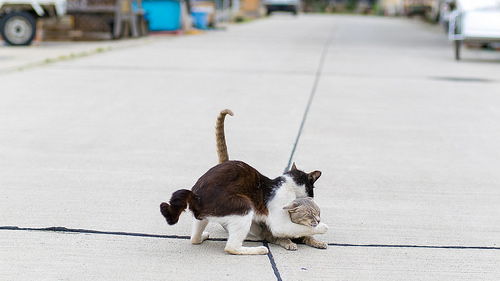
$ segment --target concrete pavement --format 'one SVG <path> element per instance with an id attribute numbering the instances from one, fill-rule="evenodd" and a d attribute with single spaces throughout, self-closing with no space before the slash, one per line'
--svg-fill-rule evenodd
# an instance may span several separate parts
<path id="1" fill-rule="evenodd" d="M 310 15 L 297 17 L 277 16 L 205 35 L 156 41 L 132 48 L 125 48 L 0 76 L 0 209 L 0 226 L 35 228 L 62 226 L 73 229 L 96 230 L 106 233 L 0 230 L 0 271 L 11 280 L 119 280 L 276 280 L 278 275 L 284 280 L 496 280 L 500 275 L 500 215 L 499 134 L 500 53 L 467 51 L 463 62 L 454 63 L 450 44 L 438 29 L 418 22 L 390 18 Z M 316 199 L 322 209 L 322 217 L 332 230 L 321 238 L 332 245 L 324 251 L 301 246 L 295 253 L 271 245 L 272 257 L 236 257 L 223 254 L 224 242 L 214 240 L 194 247 L 183 237 L 189 235 L 190 217 L 184 214 L 177 226 L 167 226 L 157 208 L 176 189 L 190 187 L 203 172 L 216 163 L 213 127 L 218 110 L 228 107 L 237 114 L 226 122 L 230 158 L 244 160 L 272 178 L 280 174 L 289 161 L 301 122 L 305 121 L 293 160 L 304 170 L 322 169 L 323 175 L 317 184 Z M 304 116 L 321 60 L 325 62 L 305 120 Z M 213 238 L 227 237 L 219 225 L 208 226 Z"/>

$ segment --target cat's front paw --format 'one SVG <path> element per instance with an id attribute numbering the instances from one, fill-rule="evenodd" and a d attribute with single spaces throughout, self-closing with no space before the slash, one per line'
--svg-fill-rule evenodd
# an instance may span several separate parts
<path id="1" fill-rule="evenodd" d="M 327 232 L 329 228 L 328 227 L 327 225 L 323 223 L 319 223 L 315 228 L 315 233 L 318 234 L 323 234 Z"/>
<path id="2" fill-rule="evenodd" d="M 318 241 L 316 240 L 314 244 L 310 246 L 320 249 L 326 249 L 328 248 L 328 244 L 327 243 L 322 241 Z"/>

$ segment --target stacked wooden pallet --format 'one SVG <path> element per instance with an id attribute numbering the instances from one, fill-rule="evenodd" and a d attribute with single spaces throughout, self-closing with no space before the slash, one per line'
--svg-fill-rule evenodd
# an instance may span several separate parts
<path id="1" fill-rule="evenodd" d="M 141 0 L 135 0 L 135 6 L 132 5 L 132 0 L 68 0 L 68 14 L 64 19 L 48 21 L 43 23 L 43 39 L 61 39 L 65 40 L 70 39 L 74 40 L 105 39 L 117 39 L 123 37 L 138 37 L 147 34 L 147 25 L 144 17 L 144 13 Z"/>

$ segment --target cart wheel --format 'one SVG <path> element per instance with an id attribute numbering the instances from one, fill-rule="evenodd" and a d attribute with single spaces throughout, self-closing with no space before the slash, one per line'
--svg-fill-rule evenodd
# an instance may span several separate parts
<path id="1" fill-rule="evenodd" d="M 29 13 L 20 11 L 17 11 L 6 14 L 0 22 L 0 32 L 3 38 L 7 44 L 15 46 L 21 46 L 30 45 L 34 38 L 36 33 L 36 21 L 34 17 Z"/>
<path id="2" fill-rule="evenodd" d="M 457 40 L 453 43 L 455 43 L 455 58 L 458 62 L 461 58 L 461 51 L 462 41 Z"/>

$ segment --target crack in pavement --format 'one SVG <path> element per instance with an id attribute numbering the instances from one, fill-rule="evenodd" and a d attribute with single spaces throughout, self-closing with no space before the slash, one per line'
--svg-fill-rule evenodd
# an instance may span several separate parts
<path id="1" fill-rule="evenodd" d="M 283 172 L 287 172 L 290 168 L 292 164 L 293 158 L 303 131 L 307 117 L 319 84 L 323 70 L 325 61 L 328 53 L 329 48 L 334 37 L 334 29 L 332 29 L 328 37 L 323 46 L 318 65 L 315 73 L 314 80 L 309 96 L 296 137 L 286 166 Z M 267 242 L 264 243 L 269 250 L 268 257 L 276 277 L 278 281 L 282 281 L 282 279 L 276 263 L 270 249 L 267 244 Z"/>
<path id="2" fill-rule="evenodd" d="M 0 226 L 0 230 L 15 231 L 34 231 L 45 232 L 68 233 L 94 234 L 124 236 L 153 238 L 189 240 L 191 236 L 175 235 L 170 235 L 154 234 L 130 232 L 107 231 L 103 231 L 87 229 L 78 229 L 63 227 L 44 227 L 40 228 L 11 226 Z M 400 244 L 359 244 L 337 243 L 328 243 L 329 246 L 340 247 L 365 247 L 369 248 L 374 247 L 401 248 L 416 248 L 439 249 L 451 249 L 474 250 L 500 250 L 500 247 L 490 246 L 468 246 L 446 245 L 422 245 Z M 270 247 L 266 241 L 256 240 L 245 240 L 245 242 L 261 242 L 269 249 Z M 224 242 L 228 240 L 225 238 L 209 238 L 208 241 L 215 241 Z M 271 258 L 272 254 L 270 254 Z"/>
<path id="3" fill-rule="evenodd" d="M 500 247 L 480 246 L 464 246 L 442 245 L 416 245 L 394 244 L 355 244 L 333 243 L 328 243 L 329 246 L 346 247 L 372 247 L 377 248 L 381 247 L 388 248 L 416 248 L 439 249 L 461 249 L 468 250 L 466 249 L 479 250 L 500 250 Z"/>
<path id="4" fill-rule="evenodd" d="M 331 43 L 334 37 L 334 30 L 332 29 L 328 37 L 323 46 L 316 71 L 314 75 L 314 80 L 304 112 L 301 121 L 288 161 L 286 167 L 284 168 L 284 172 L 287 172 L 290 168 L 292 164 L 292 161 L 305 125 L 310 108 L 318 87 L 319 82 L 322 74 L 324 65 L 328 52 Z M 281 275 L 278 268 L 273 256 L 271 250 L 266 241 L 263 241 L 264 245 L 268 248 L 269 251 L 267 255 L 271 265 L 277 281 L 282 281 Z"/>
<path id="5" fill-rule="evenodd" d="M 287 166 L 285 167 L 284 172 L 288 171 L 292 163 L 293 158 L 301 136 L 313 100 L 317 90 L 318 85 L 322 75 L 325 61 L 327 56 L 330 45 L 334 38 L 334 30 L 332 30 L 329 36 L 324 44 L 317 69 L 315 74 L 315 78 L 311 90 L 301 122 L 290 156 L 288 160 Z"/>
<path id="6" fill-rule="evenodd" d="M 29 227 L 7 226 L 0 226 L 0 230 L 28 231 L 58 232 L 76 233 L 89 234 L 98 234 L 109 235 L 126 236 L 141 237 L 156 238 L 179 239 L 189 240 L 191 236 L 173 235 L 149 234 L 145 233 L 126 232 L 110 231 L 103 231 L 87 229 L 78 229 L 63 227 L 51 227 L 37 228 Z M 210 238 L 207 240 L 216 241 L 225 241 L 228 239 L 222 238 Z"/>
<path id="7" fill-rule="evenodd" d="M 268 249 L 268 253 L 267 256 L 269 260 L 275 276 L 277 280 L 278 281 L 282 281 L 282 279 L 279 271 L 276 264 L 274 257 L 267 241 L 263 241 L 263 245 Z"/>

